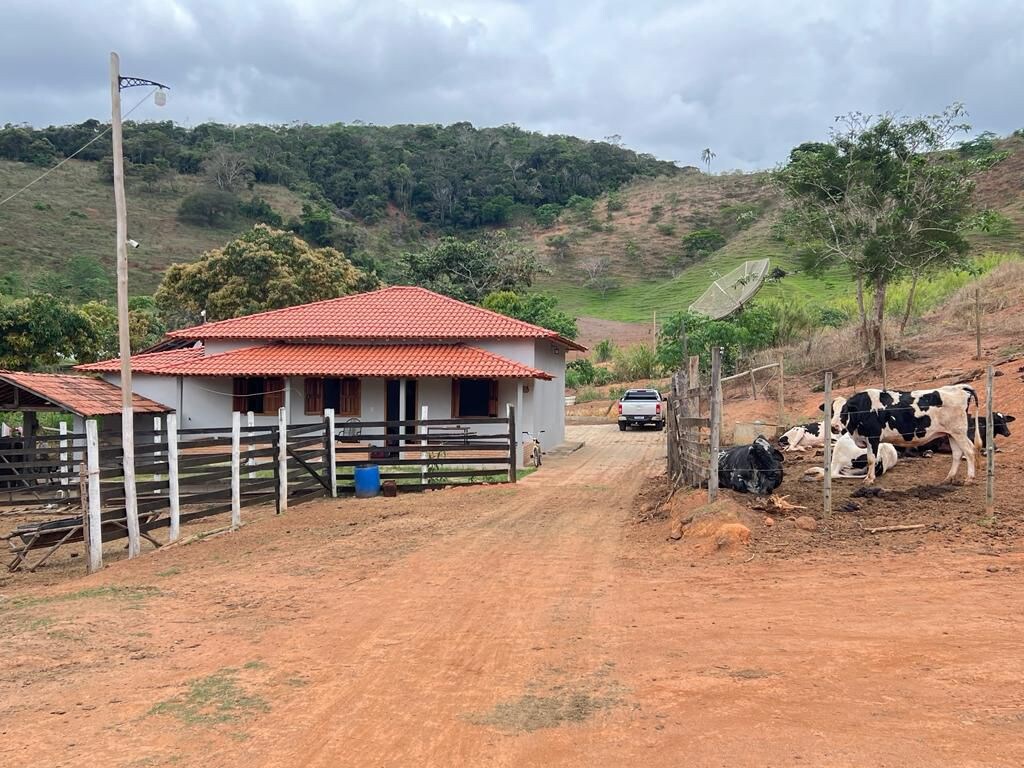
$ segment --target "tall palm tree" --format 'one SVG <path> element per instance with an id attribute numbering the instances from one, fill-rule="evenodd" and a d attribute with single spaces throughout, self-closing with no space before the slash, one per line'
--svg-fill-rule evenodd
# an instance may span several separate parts
<path id="1" fill-rule="evenodd" d="M 704 148 L 701 154 L 702 163 L 706 166 L 709 177 L 711 173 L 711 161 L 718 155 L 709 148 Z"/>

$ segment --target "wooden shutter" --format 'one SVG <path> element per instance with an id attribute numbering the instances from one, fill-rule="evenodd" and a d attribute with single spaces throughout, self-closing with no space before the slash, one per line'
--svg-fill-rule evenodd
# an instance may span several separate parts
<path id="1" fill-rule="evenodd" d="M 456 379 L 452 379 L 451 386 L 452 386 L 451 395 L 451 418 L 458 418 L 460 415 L 460 380 Z"/>
<path id="2" fill-rule="evenodd" d="M 492 380 L 489 382 L 490 390 L 489 394 L 488 415 L 493 418 L 498 416 L 498 380 Z"/>
<path id="3" fill-rule="evenodd" d="M 285 379 L 281 377 L 269 377 L 264 379 L 264 413 L 269 414 L 275 414 L 285 403 Z"/>
<path id="4" fill-rule="evenodd" d="M 244 378 L 233 378 L 233 391 L 232 410 L 235 412 L 245 413 L 248 409 L 248 381 Z"/>
<path id="5" fill-rule="evenodd" d="M 322 413 L 324 409 L 324 383 L 322 378 L 305 378 L 305 415 L 318 415 Z"/>
<path id="6" fill-rule="evenodd" d="M 341 380 L 340 391 L 340 415 L 347 416 L 356 416 L 360 415 L 361 409 L 361 380 L 349 378 Z"/>

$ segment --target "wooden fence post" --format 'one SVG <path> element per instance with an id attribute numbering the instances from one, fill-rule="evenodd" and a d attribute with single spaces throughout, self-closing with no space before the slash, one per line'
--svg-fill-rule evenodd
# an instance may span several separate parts
<path id="1" fill-rule="evenodd" d="M 240 432 L 241 414 L 233 410 L 231 422 L 232 433 L 231 454 L 231 530 L 237 530 L 241 523 L 241 514 L 240 481 L 241 477 L 240 444 L 241 436 Z"/>
<path id="2" fill-rule="evenodd" d="M 779 368 L 779 416 L 778 421 L 780 425 L 784 425 L 785 419 L 785 392 L 784 388 L 785 384 L 784 379 L 784 357 L 780 355 L 778 364 Z"/>
<path id="3" fill-rule="evenodd" d="M 335 418 L 335 411 L 331 408 L 327 408 L 324 412 L 325 428 L 327 431 L 325 443 L 325 471 L 329 472 L 330 476 L 330 494 L 332 498 L 338 497 L 337 484 Z"/>
<path id="4" fill-rule="evenodd" d="M 250 455 L 246 463 L 250 469 L 248 473 L 248 479 L 252 480 L 256 478 L 256 474 L 255 467 L 257 462 L 255 457 L 251 455 L 256 450 L 255 439 L 252 430 L 255 426 L 255 415 L 253 411 L 248 411 L 246 415 L 247 426 L 249 429 L 249 440 L 248 449 Z"/>
<path id="5" fill-rule="evenodd" d="M 509 435 L 509 457 L 508 482 L 513 484 L 517 482 L 517 447 L 518 443 L 516 439 L 516 410 L 515 406 L 511 404 L 507 404 L 507 412 Z"/>
<path id="6" fill-rule="evenodd" d="M 993 417 L 994 389 L 994 367 L 990 364 L 987 368 L 987 398 L 986 412 L 987 416 L 986 429 L 986 514 L 990 517 L 994 515 L 994 490 L 995 468 L 994 421 Z"/>
<path id="7" fill-rule="evenodd" d="M 60 480 L 60 485 L 64 486 L 68 486 L 70 482 L 69 478 L 64 475 L 70 474 L 70 468 L 68 464 L 68 441 L 66 436 L 68 432 L 67 423 L 62 420 L 59 424 L 59 433 L 61 437 L 59 445 L 60 447 L 59 460 L 60 472 L 62 476 Z"/>
<path id="8" fill-rule="evenodd" d="M 718 462 L 719 456 L 722 411 L 721 366 L 721 347 L 712 347 L 712 354 L 710 412 L 709 416 L 710 425 L 708 499 L 709 503 L 716 500 L 719 484 Z"/>
<path id="9" fill-rule="evenodd" d="M 287 455 L 287 411 L 284 407 L 278 410 L 278 455 L 277 459 L 278 477 L 278 514 L 287 511 L 288 503 L 288 478 Z"/>
<path id="10" fill-rule="evenodd" d="M 976 353 L 975 360 L 982 360 L 982 346 L 981 341 L 982 337 L 981 324 L 980 293 L 980 289 L 975 289 L 975 314 L 976 336 Z"/>
<path id="11" fill-rule="evenodd" d="M 90 574 L 102 568 L 101 498 L 100 489 L 99 449 L 97 421 L 91 419 L 85 421 L 86 427 L 88 490 L 88 540 L 89 544 L 88 557 L 88 570 Z"/>
<path id="12" fill-rule="evenodd" d="M 153 443 L 158 446 L 160 442 L 161 422 L 161 417 L 153 417 L 153 426 L 154 432 Z M 158 472 L 154 472 L 152 478 L 154 482 L 160 482 L 162 478 L 161 474 Z M 159 463 L 159 457 L 162 455 L 160 451 L 154 451 L 154 459 L 153 463 Z M 160 490 L 156 489 L 154 494 L 159 495 Z"/>
<path id="13" fill-rule="evenodd" d="M 824 419 L 823 423 L 824 453 L 823 511 L 826 518 L 831 517 L 831 454 L 832 444 L 831 435 L 832 413 L 832 372 L 825 372 L 824 387 Z"/>
<path id="14" fill-rule="evenodd" d="M 421 486 L 424 487 L 430 483 L 427 477 L 428 466 L 426 460 L 430 457 L 427 448 L 427 425 L 421 422 L 426 422 L 428 418 L 428 405 L 422 405 L 420 415 L 421 424 L 416 428 L 421 436 L 420 442 L 421 448 L 420 458 L 424 462 L 421 466 L 420 470 L 421 478 Z"/>
<path id="15" fill-rule="evenodd" d="M 169 541 L 176 541 L 180 534 L 180 511 L 178 449 L 178 436 L 177 413 L 169 413 L 166 418 L 166 425 L 168 449 L 168 462 L 169 466 L 168 481 L 170 527 L 169 532 Z"/>
<path id="16" fill-rule="evenodd" d="M 752 389 L 752 399 L 757 400 L 757 387 L 755 375 L 753 367 L 749 371 L 750 380 Z"/>
<path id="17" fill-rule="evenodd" d="M 885 336 L 884 321 L 879 325 L 880 357 L 882 386 L 882 390 L 887 390 L 887 372 L 886 349 Z"/>

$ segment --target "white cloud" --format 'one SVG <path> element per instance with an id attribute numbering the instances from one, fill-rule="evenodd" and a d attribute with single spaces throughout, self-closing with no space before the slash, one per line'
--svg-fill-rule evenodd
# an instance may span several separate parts
<path id="1" fill-rule="evenodd" d="M 778 162 L 795 143 L 824 135 L 835 115 L 849 110 L 935 112 L 956 99 L 966 102 L 978 129 L 1005 133 L 1024 125 L 1015 97 L 1024 78 L 1024 17 L 1013 0 L 989 0 L 982 9 L 966 0 L 867 0 L 813 4 L 794 0 L 726 0 L 613 3 L 596 0 L 420 0 L 258 2 L 237 0 L 147 0 L 139 3 L 7 0 L 0 35 L 0 120 L 45 125 L 107 115 L 107 52 L 119 50 L 124 72 L 168 82 L 174 89 L 164 111 L 144 106 L 136 116 L 195 123 L 211 119 L 234 122 L 355 121 L 390 123 L 470 121 L 481 126 L 515 122 L 526 128 L 598 138 L 618 133 L 630 147 L 693 165 L 706 145 L 718 152 L 717 167 L 762 167 Z"/>

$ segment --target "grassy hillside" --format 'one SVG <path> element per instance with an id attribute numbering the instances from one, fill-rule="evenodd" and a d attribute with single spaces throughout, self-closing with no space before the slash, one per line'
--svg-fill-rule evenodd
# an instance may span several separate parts
<path id="1" fill-rule="evenodd" d="M 115 267 L 115 219 L 112 187 L 99 181 L 96 163 L 72 161 L 0 209 L 0 273 L 29 290 L 40 275 L 50 272 L 60 272 L 72 256 L 84 255 L 96 258 L 114 281 Z M 172 263 L 195 260 L 204 250 L 222 245 L 251 224 L 242 220 L 228 228 L 197 227 L 180 223 L 175 216 L 182 198 L 197 188 L 197 177 L 177 176 L 153 190 L 137 179 L 127 180 L 129 236 L 142 244 L 129 252 L 131 293 L 136 294 L 152 293 L 164 269 Z M 41 173 L 37 166 L 0 160 L 0 191 L 18 189 Z M 254 193 L 262 196 L 284 215 L 297 215 L 302 207 L 299 197 L 282 187 L 257 184 Z"/>
<path id="2" fill-rule="evenodd" d="M 781 297 L 822 304 L 851 295 L 850 282 L 838 269 L 820 279 L 798 272 L 794 256 L 783 243 L 772 237 L 772 225 L 781 202 L 762 174 L 709 177 L 693 175 L 639 181 L 620 192 L 622 210 L 607 212 L 605 198 L 596 206 L 595 225 L 569 220 L 533 235 L 538 251 L 545 253 L 550 273 L 542 278 L 541 287 L 556 294 L 564 309 L 579 315 L 629 322 L 650 321 L 653 311 L 662 314 L 683 310 L 717 278 L 747 260 L 767 258 L 790 273 L 778 283 L 764 285 L 759 297 Z M 1006 217 L 1001 228 L 991 233 L 973 233 L 970 238 L 974 251 L 1024 251 L 1024 138 L 1016 137 L 998 143 L 1010 156 L 978 179 L 978 205 L 994 209 Z M 687 232 L 708 227 L 718 229 L 728 236 L 725 246 L 696 264 L 683 258 L 682 238 Z M 608 259 L 615 287 L 605 292 L 586 288 L 582 265 L 594 257 Z M 567 258 L 555 259 L 547 239 L 562 234 L 572 241 Z"/>

